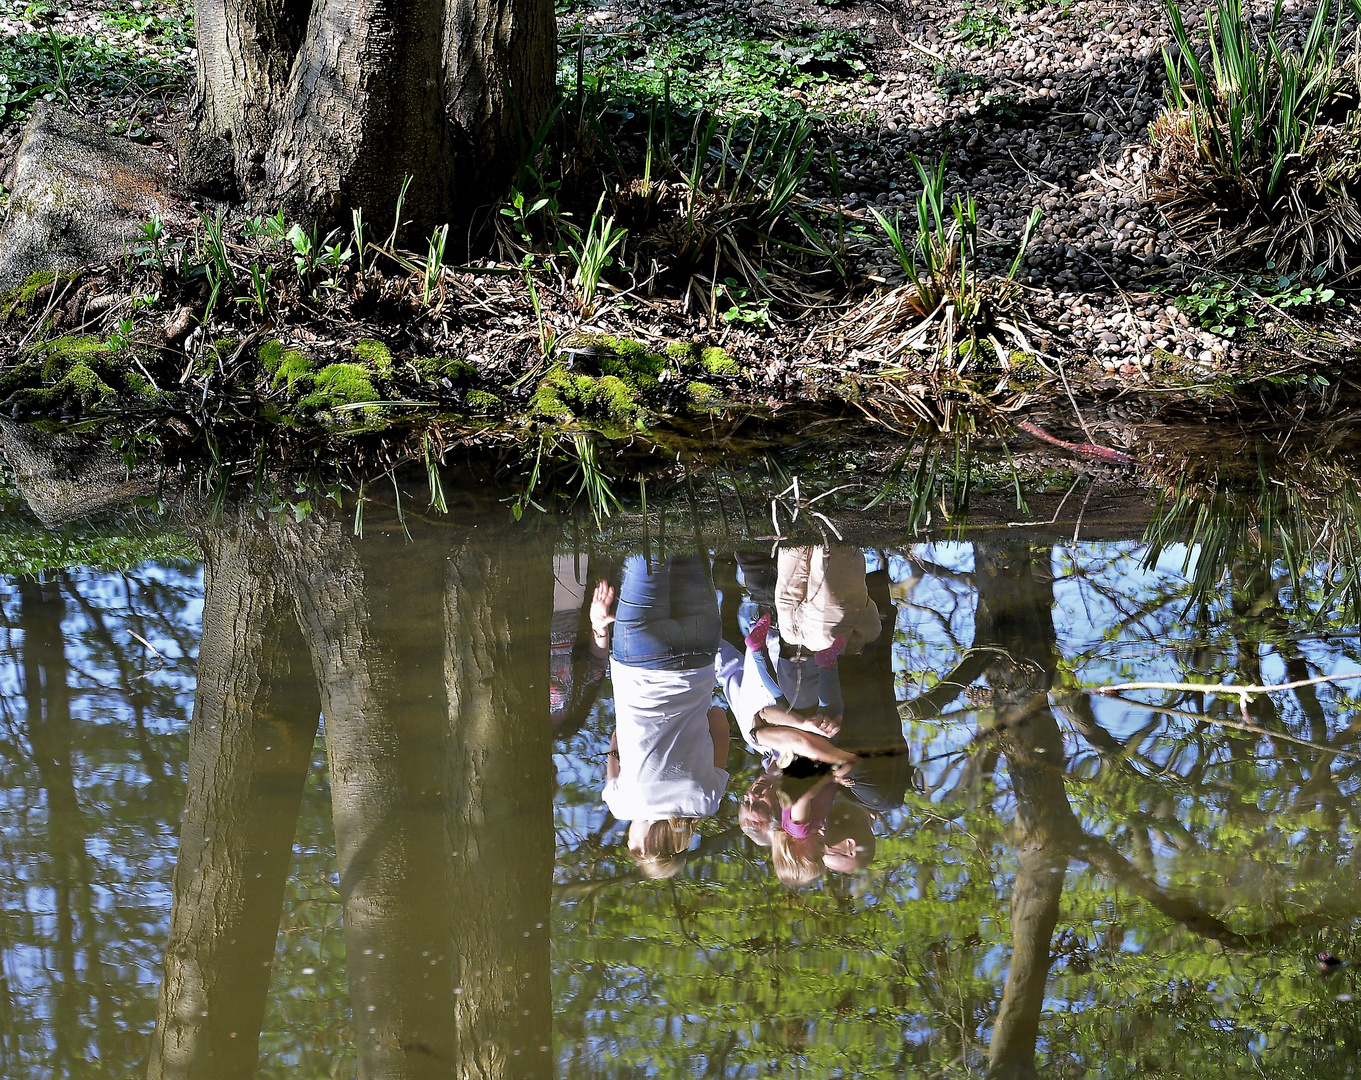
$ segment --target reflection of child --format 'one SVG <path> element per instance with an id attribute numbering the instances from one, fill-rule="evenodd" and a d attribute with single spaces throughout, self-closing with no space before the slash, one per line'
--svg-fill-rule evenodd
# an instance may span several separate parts
<path id="1" fill-rule="evenodd" d="M 762 756 L 767 768 L 786 768 L 797 756 L 827 764 L 842 772 L 859 761 L 858 756 L 835 746 L 829 739 L 839 731 L 838 721 L 821 713 L 808 718 L 794 711 L 780 691 L 763 659 L 766 632 L 769 628 L 769 617 L 762 617 L 747 636 L 745 653 L 740 653 L 726 641 L 719 644 L 718 678 L 745 742 L 756 753 Z"/>
<path id="2" fill-rule="evenodd" d="M 819 714 L 840 719 L 844 709 L 837 661 L 843 651 L 854 656 L 879 637 L 880 622 L 878 609 L 867 593 L 865 554 L 855 547 L 818 547 L 782 548 L 778 554 L 775 599 L 781 649 L 776 664 L 778 686 L 794 710 L 807 711 L 816 707 Z"/>
<path id="3" fill-rule="evenodd" d="M 763 773 L 747 793 L 739 810 L 739 822 L 744 832 L 756 842 L 771 849 L 771 864 L 777 878 L 789 888 L 802 888 L 818 880 L 826 869 L 838 873 L 854 873 L 868 866 L 876 850 L 872 826 L 874 815 L 855 802 L 836 798 L 837 784 L 831 775 L 824 774 L 795 796 L 783 790 L 784 778 L 777 774 Z"/>

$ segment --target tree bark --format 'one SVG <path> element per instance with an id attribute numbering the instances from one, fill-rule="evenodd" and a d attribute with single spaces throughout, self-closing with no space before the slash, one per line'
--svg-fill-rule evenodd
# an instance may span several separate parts
<path id="1" fill-rule="evenodd" d="M 445 598 L 445 671 L 449 694 L 449 848 L 452 886 L 453 940 L 457 952 L 462 993 L 456 1010 L 457 1056 L 452 1075 L 476 1080 L 549 1078 L 553 1075 L 550 920 L 554 857 L 552 731 L 548 687 L 553 581 L 551 551 L 534 537 L 503 535 L 497 540 L 475 533 L 450 559 Z"/>
<path id="2" fill-rule="evenodd" d="M 285 88 L 267 170 L 269 186 L 290 216 L 328 223 L 339 220 L 350 206 L 391 214 L 406 176 L 413 177 L 403 213 L 422 225 L 450 218 L 455 170 L 450 126 L 444 114 L 442 48 L 443 0 L 318 0 L 297 63 Z"/>
<path id="3" fill-rule="evenodd" d="M 197 0 L 194 10 L 197 45 L 197 83 L 191 99 L 189 119 L 181 136 L 180 155 L 182 172 L 191 187 L 224 196 L 251 192 L 264 177 L 263 165 L 276 123 L 280 99 L 306 29 L 310 0 Z"/>
<path id="4" fill-rule="evenodd" d="M 456 185 L 460 196 L 475 205 L 483 202 L 511 177 L 524 148 L 530 145 L 543 118 L 549 114 L 555 92 L 557 47 L 555 6 L 540 0 L 447 0 L 444 27 L 445 89 L 448 116 L 453 127 L 454 146 L 462 164 Z"/>
<path id="5" fill-rule="evenodd" d="M 406 178 L 411 177 L 402 212 L 422 241 L 434 226 L 452 223 L 458 238 L 478 207 L 494 199 L 509 179 L 551 105 L 555 90 L 556 20 L 550 0 L 313 0 L 205 0 L 197 5 L 198 81 L 181 141 L 181 168 L 190 186 L 223 195 L 255 194 L 277 199 L 289 217 L 322 227 L 348 223 L 348 211 L 362 207 L 374 222 L 393 216 Z"/>
<path id="6" fill-rule="evenodd" d="M 989 1046 L 988 1080 L 1022 1080 L 1036 1075 L 1035 1053 L 1069 849 L 1081 832 L 1064 790 L 1064 742 L 1047 697 L 1056 672 L 1056 636 L 1052 618 L 1053 595 L 1047 549 L 1033 550 L 1029 544 L 975 544 L 975 582 L 979 591 L 974 646 L 995 645 L 986 675 L 993 692 L 999 748 L 1005 756 L 1015 798 L 1021 839 L 1011 904 L 1012 955 Z"/>
<path id="7" fill-rule="evenodd" d="M 319 717 L 319 703 L 310 666 L 264 530 L 249 524 L 240 529 L 214 529 L 204 537 L 206 591 L 194 713 L 190 729 L 189 780 L 176 869 L 170 934 L 148 1077 L 202 1080 L 250 1080 L 258 1067 L 258 1044 L 296 822 Z"/>
<path id="8" fill-rule="evenodd" d="M 549 549 L 479 532 L 449 555 L 447 532 L 408 518 L 412 538 L 370 527 L 360 543 L 340 525 L 311 522 L 288 528 L 282 542 L 322 688 L 351 995 L 361 1078 L 372 1080 L 462 1077 L 548 1077 L 551 1073 L 551 1013 L 548 931 L 553 865 L 551 724 L 548 695 L 552 573 Z"/>

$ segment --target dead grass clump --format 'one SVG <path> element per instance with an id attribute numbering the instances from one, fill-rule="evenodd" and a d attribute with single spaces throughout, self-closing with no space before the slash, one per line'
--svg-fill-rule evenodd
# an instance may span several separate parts
<path id="1" fill-rule="evenodd" d="M 1281 272 L 1311 270 L 1334 279 L 1348 272 L 1361 250 L 1361 210 L 1356 203 L 1356 184 L 1361 175 L 1361 77 L 1356 56 L 1340 56 L 1344 10 L 1335 0 L 1321 0 L 1301 49 L 1284 49 L 1279 0 L 1264 28 L 1255 28 L 1245 18 L 1240 0 L 1216 0 L 1207 11 L 1208 58 L 1190 38 L 1175 1 L 1167 5 L 1177 48 L 1164 51 L 1170 86 L 1167 106 L 1149 130 L 1154 158 L 1145 179 L 1147 191 L 1188 247 L 1214 262 L 1272 268 Z"/>

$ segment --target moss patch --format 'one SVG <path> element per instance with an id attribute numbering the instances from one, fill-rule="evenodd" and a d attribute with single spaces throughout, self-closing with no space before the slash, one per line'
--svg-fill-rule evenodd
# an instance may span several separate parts
<path id="1" fill-rule="evenodd" d="M 368 367 L 381 376 L 390 376 L 393 366 L 393 359 L 390 349 L 383 343 L 375 339 L 366 338 L 358 340 L 353 349 L 353 354 L 356 362 Z"/>
<path id="2" fill-rule="evenodd" d="M 134 364 L 135 356 L 127 347 L 90 335 L 69 335 L 34 347 L 0 379 L 1 409 L 13 416 L 76 416 L 86 413 L 120 410 L 141 411 L 160 402 L 164 396 Z"/>
<path id="3" fill-rule="evenodd" d="M 428 357 L 411 360 L 411 364 L 421 381 L 436 381 L 445 377 L 455 386 L 465 386 L 470 384 L 476 379 L 477 369 L 473 364 L 461 359 Z"/>
<path id="4" fill-rule="evenodd" d="M 361 365 L 350 363 L 337 363 L 328 365 L 315 373 L 311 380 L 312 390 L 301 402 L 307 408 L 322 409 L 377 400 L 378 395 L 367 371 Z"/>
<path id="5" fill-rule="evenodd" d="M 51 271 L 39 271 L 27 276 L 20 285 L 0 297 L 0 314 L 6 319 L 22 319 L 29 314 L 29 308 L 39 291 L 53 284 L 57 279 L 57 275 Z"/>
<path id="6" fill-rule="evenodd" d="M 740 375 L 740 367 L 727 350 L 712 346 L 703 346 L 697 343 L 675 342 L 666 346 L 665 353 L 667 357 L 683 368 L 698 368 L 710 376 L 727 378 Z"/>
<path id="7" fill-rule="evenodd" d="M 498 411 L 502 405 L 500 397 L 486 391 L 473 389 L 467 392 L 464 398 L 464 404 L 471 413 L 482 415 Z"/>

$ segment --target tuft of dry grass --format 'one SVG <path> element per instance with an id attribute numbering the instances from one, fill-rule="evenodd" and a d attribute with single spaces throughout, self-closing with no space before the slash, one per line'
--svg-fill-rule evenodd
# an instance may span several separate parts
<path id="1" fill-rule="evenodd" d="M 1356 54 L 1344 59 L 1340 51 L 1346 9 L 1333 0 L 1322 0 L 1300 49 L 1285 49 L 1279 0 L 1264 28 L 1254 27 L 1245 17 L 1240 0 L 1216 0 L 1207 11 L 1207 42 L 1192 42 L 1174 0 L 1167 5 L 1177 49 L 1164 51 L 1170 86 L 1166 108 L 1149 129 L 1153 160 L 1145 178 L 1146 190 L 1187 246 L 1214 262 L 1272 268 L 1281 272 L 1313 270 L 1336 279 L 1353 268 L 1361 251 L 1361 210 L 1357 204 L 1357 184 L 1361 176 L 1361 71 Z"/>

